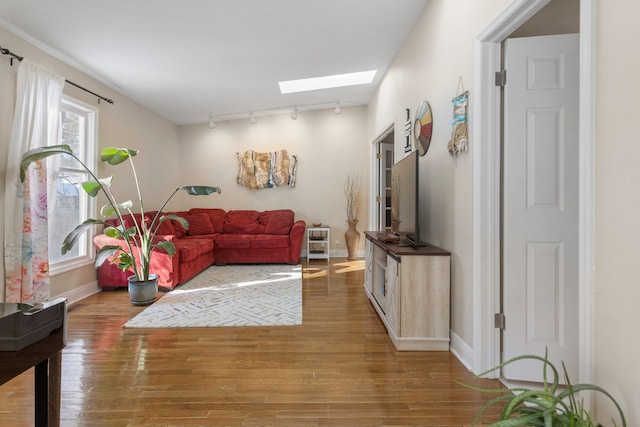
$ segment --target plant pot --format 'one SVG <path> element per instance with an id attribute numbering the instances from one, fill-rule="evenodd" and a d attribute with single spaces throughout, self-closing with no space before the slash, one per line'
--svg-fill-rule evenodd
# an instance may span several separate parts
<path id="1" fill-rule="evenodd" d="M 149 280 L 145 281 L 137 281 L 135 275 L 130 276 L 127 278 L 128 284 L 128 290 L 131 304 L 137 306 L 143 306 L 152 304 L 155 300 L 158 292 L 158 276 L 154 274 L 149 274 Z"/>
<path id="2" fill-rule="evenodd" d="M 348 252 L 348 259 L 351 260 L 357 259 L 357 250 L 359 245 L 360 235 L 356 228 L 358 220 L 351 220 L 353 221 L 348 221 L 349 227 L 345 234 L 345 239 Z"/>

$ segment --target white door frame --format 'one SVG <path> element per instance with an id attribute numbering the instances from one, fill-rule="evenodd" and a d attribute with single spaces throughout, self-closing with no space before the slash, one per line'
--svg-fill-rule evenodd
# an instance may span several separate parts
<path id="1" fill-rule="evenodd" d="M 394 132 L 394 148 L 395 146 L 395 120 L 384 127 L 384 128 L 374 139 L 371 143 L 370 149 L 371 167 L 372 172 L 369 177 L 369 193 L 371 195 L 369 202 L 369 225 L 367 229 L 370 230 L 379 229 L 376 221 L 378 206 L 375 196 L 377 192 L 379 182 L 378 180 L 378 176 L 380 172 L 379 161 L 377 158 L 377 152 L 378 144 L 388 136 L 392 132 Z"/>
<path id="2" fill-rule="evenodd" d="M 492 368 L 500 363 L 500 333 L 494 326 L 494 314 L 499 311 L 500 283 L 500 92 L 494 82 L 495 72 L 500 69 L 501 57 L 501 43 L 511 33 L 546 5 L 551 0 L 514 0 L 474 41 L 474 94 L 472 98 L 472 111 L 470 116 L 475 143 L 473 151 L 474 172 L 473 181 L 473 355 L 473 372 L 478 374 Z M 593 275 L 594 211 L 595 93 L 595 12 L 596 0 L 580 0 L 580 27 L 579 138 L 580 144 L 579 167 L 579 239 L 580 243 L 579 264 L 579 378 L 572 381 L 591 383 L 593 378 Z"/>

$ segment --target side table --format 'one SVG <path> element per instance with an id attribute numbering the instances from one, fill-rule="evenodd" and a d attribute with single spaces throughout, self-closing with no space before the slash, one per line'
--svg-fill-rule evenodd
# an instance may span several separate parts
<path id="1" fill-rule="evenodd" d="M 324 259 L 329 260 L 330 256 L 329 254 L 330 244 L 330 227 L 321 225 L 322 226 L 313 226 L 307 227 L 307 260 L 316 259 Z"/>

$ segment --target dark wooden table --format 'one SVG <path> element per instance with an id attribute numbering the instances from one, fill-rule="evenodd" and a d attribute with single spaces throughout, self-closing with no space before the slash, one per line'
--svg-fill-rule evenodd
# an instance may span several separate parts
<path id="1" fill-rule="evenodd" d="M 66 314 L 62 325 L 53 331 L 46 337 L 18 351 L 0 351 L 0 386 L 31 368 L 35 366 L 35 426 L 59 426 L 60 422 L 61 357 L 61 351 L 66 343 Z"/>

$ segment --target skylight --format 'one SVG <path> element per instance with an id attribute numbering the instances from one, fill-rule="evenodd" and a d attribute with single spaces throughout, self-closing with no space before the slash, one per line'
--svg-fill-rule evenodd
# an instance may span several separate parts
<path id="1" fill-rule="evenodd" d="M 279 82 L 280 89 L 282 94 L 316 90 L 357 85 L 368 84 L 372 82 L 377 70 L 372 70 L 368 71 L 319 77 L 285 81 Z"/>

